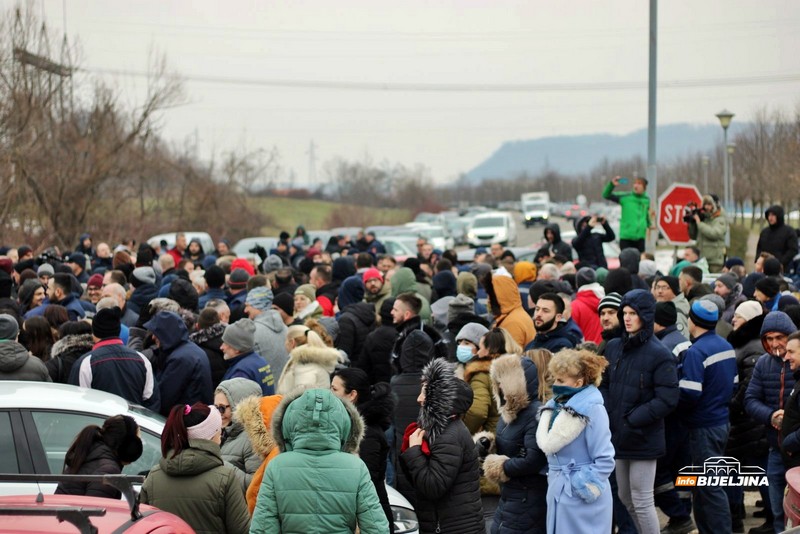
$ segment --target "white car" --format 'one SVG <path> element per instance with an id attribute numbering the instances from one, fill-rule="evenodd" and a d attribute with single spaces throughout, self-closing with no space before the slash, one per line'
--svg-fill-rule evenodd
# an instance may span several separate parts
<path id="1" fill-rule="evenodd" d="M 124 474 L 146 474 L 161 458 L 161 435 L 165 422 L 163 417 L 113 394 L 69 385 L 26 381 L 3 381 L 0 390 L 0 473 L 62 474 L 65 454 L 80 430 L 90 424 L 102 425 L 105 419 L 113 415 L 122 414 L 132 416 L 140 426 L 144 452 L 137 461 L 123 468 Z M 416 515 L 410 503 L 397 491 L 387 485 L 387 490 L 395 521 L 395 533 L 418 533 Z M 0 495 L 36 494 L 40 485 L 44 493 L 54 493 L 56 484 L 13 482 L 0 482 Z"/>
<path id="2" fill-rule="evenodd" d="M 192 239 L 198 239 L 202 246 L 205 254 L 214 253 L 216 246 L 210 235 L 205 232 L 184 231 L 184 232 L 176 231 L 178 232 L 167 233 L 156 235 L 149 238 L 146 242 L 153 246 L 160 245 L 161 241 L 166 241 L 168 247 L 161 252 L 165 252 L 170 249 L 174 248 L 175 242 L 176 234 L 182 233 L 186 236 L 187 245 Z"/>
<path id="3" fill-rule="evenodd" d="M 237 257 L 246 259 L 258 266 L 262 261 L 259 256 L 255 253 L 250 252 L 256 245 L 260 245 L 266 249 L 267 253 L 276 247 L 280 237 L 265 236 L 260 237 L 247 237 L 240 240 L 231 248 L 232 251 Z"/>
<path id="4" fill-rule="evenodd" d="M 456 246 L 453 238 L 444 226 L 434 225 L 420 225 L 417 223 L 408 223 L 406 226 L 410 228 L 413 234 L 423 237 L 436 249 L 445 250 L 452 249 Z"/>
<path id="5" fill-rule="evenodd" d="M 493 243 L 500 243 L 504 246 L 515 246 L 517 242 L 516 226 L 513 218 L 511 214 L 507 212 L 490 212 L 476 215 L 473 219 L 467 233 L 467 242 L 470 247 L 490 246 Z"/>

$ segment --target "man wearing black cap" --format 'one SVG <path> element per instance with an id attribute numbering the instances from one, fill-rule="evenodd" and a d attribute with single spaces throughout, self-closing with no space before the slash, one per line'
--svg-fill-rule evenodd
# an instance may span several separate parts
<path id="1" fill-rule="evenodd" d="M 693 344 L 686 352 L 679 370 L 679 384 L 680 396 L 678 412 L 689 432 L 689 443 L 692 465 L 702 465 L 708 458 L 723 456 L 730 426 L 729 421 L 729 405 L 738 376 L 735 351 L 728 342 L 716 334 L 715 330 L 719 315 L 719 308 L 712 302 L 700 299 L 693 303 L 690 310 L 689 328 Z M 723 487 L 717 486 L 693 488 L 694 517 L 700 532 L 717 532 L 731 524 L 731 513 L 727 496 Z"/>
<path id="2" fill-rule="evenodd" d="M 655 280 L 653 287 L 653 294 L 657 302 L 662 302 L 671 301 L 675 306 L 677 314 L 677 318 L 676 325 L 677 329 L 685 338 L 689 338 L 688 326 L 689 302 L 684 294 L 681 292 L 679 278 L 675 276 L 665 276 Z"/>
<path id="3" fill-rule="evenodd" d="M 221 267 L 216 265 L 212 265 L 205 270 L 203 275 L 207 285 L 207 289 L 205 293 L 199 297 L 198 307 L 202 310 L 209 301 L 215 299 L 219 299 L 226 300 L 226 295 L 224 290 L 225 280 L 225 274 Z"/>
<path id="4" fill-rule="evenodd" d="M 121 310 L 117 307 L 100 310 L 94 317 L 92 323 L 92 331 L 95 343 L 91 351 L 83 356 L 74 363 L 69 379 L 70 384 L 104 391 L 118 395 L 133 403 L 141 405 L 155 411 L 160 410 L 159 392 L 155 385 L 153 370 L 149 360 L 142 354 L 125 346 L 120 338 L 121 322 Z"/>
<path id="5" fill-rule="evenodd" d="M 778 303 L 781 295 L 780 290 L 780 283 L 776 278 L 767 276 L 756 283 L 754 295 L 755 299 L 760 302 L 767 312 L 778 311 Z"/>
<path id="6" fill-rule="evenodd" d="M 602 330 L 602 341 L 598 347 L 598 354 L 603 355 L 607 343 L 612 339 L 620 337 L 622 333 L 622 328 L 620 325 L 617 313 L 621 302 L 621 295 L 615 292 L 611 292 L 603 297 L 600 301 L 597 309 Z"/>
<path id="7" fill-rule="evenodd" d="M 86 256 L 78 251 L 69 256 L 69 260 L 65 263 L 69 266 L 79 282 L 83 284 L 88 282 L 89 275 L 86 271 Z"/>

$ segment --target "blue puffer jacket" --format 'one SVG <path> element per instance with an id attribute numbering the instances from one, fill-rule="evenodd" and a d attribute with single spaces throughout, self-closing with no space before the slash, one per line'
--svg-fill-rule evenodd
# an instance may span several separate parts
<path id="1" fill-rule="evenodd" d="M 156 376 L 161 398 L 161 413 L 166 416 L 175 404 L 192 404 L 199 401 L 212 405 L 213 399 L 210 364 L 204 350 L 189 340 L 189 333 L 181 317 L 177 313 L 161 311 L 143 326 L 161 342 L 156 357 Z"/>
<path id="2" fill-rule="evenodd" d="M 492 364 L 490 375 L 496 404 L 501 415 L 496 434 L 497 455 L 489 455 L 484 462 L 484 472 L 489 479 L 501 481 L 501 498 L 495 512 L 491 533 L 496 534 L 526 534 L 544 526 L 546 519 L 547 478 L 546 474 L 547 458 L 538 446 L 536 439 L 538 423 L 538 410 L 541 404 L 538 400 L 538 370 L 530 359 L 513 355 L 506 355 L 496 359 Z"/>
<path id="3" fill-rule="evenodd" d="M 755 421 L 766 426 L 768 443 L 772 447 L 778 447 L 778 437 L 777 432 L 770 423 L 771 415 L 777 410 L 783 408 L 788 400 L 795 383 L 789 364 L 778 357 L 765 352 L 759 359 L 756 364 L 745 394 L 745 410 Z M 788 335 L 798 330 L 787 314 L 779 311 L 771 312 L 765 317 L 761 330 L 762 345 L 766 334 L 772 332 L 780 332 Z"/>
<path id="4" fill-rule="evenodd" d="M 631 336 L 624 331 L 621 338 L 610 340 L 605 350 L 605 356 L 609 362 L 600 387 L 609 416 L 613 445 L 618 459 L 656 459 L 665 453 L 664 419 L 677 405 L 679 395 L 675 356 L 653 335 L 653 329 L 656 300 L 647 290 L 632 290 L 623 297 L 618 313 L 620 324 L 624 324 L 623 311 L 628 306 L 637 313 L 643 324 L 642 329 Z"/>

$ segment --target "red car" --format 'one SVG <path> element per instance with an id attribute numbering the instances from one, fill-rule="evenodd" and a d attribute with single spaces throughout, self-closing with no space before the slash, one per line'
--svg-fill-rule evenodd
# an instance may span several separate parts
<path id="1" fill-rule="evenodd" d="M 787 471 L 785 476 L 787 485 L 786 492 L 783 502 L 783 506 L 785 517 L 786 530 L 800 526 L 800 467 L 796 467 Z"/>

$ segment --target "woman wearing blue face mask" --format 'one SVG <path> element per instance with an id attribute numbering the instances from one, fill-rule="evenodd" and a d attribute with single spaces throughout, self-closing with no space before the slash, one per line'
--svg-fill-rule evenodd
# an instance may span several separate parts
<path id="1" fill-rule="evenodd" d="M 603 403 L 603 397 L 597 387 L 601 381 L 603 371 L 608 364 L 606 359 L 586 350 L 563 349 L 552 357 L 548 369 L 555 382 L 552 388 L 553 396 L 542 409 L 536 436 L 538 446 L 547 457 L 548 465 L 547 514 L 547 533 L 576 532 L 610 532 L 612 520 L 612 497 L 608 479 L 615 465 L 608 416 Z"/>

